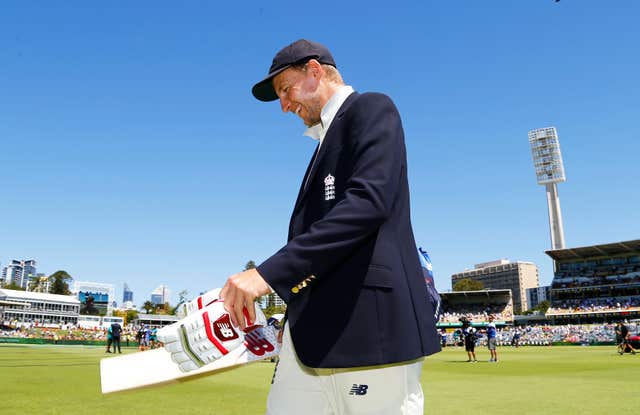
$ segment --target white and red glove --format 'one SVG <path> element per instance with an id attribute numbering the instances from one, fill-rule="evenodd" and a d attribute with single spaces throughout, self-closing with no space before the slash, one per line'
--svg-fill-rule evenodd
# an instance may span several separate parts
<path id="1" fill-rule="evenodd" d="M 217 299 L 201 309 L 196 310 L 180 321 L 164 327 L 157 332 L 158 340 L 164 343 L 164 347 L 171 355 L 172 360 L 185 372 L 197 369 L 222 357 L 239 346 L 252 344 L 250 335 L 245 342 L 245 336 L 258 327 L 266 325 L 266 319 L 259 307 L 255 307 L 256 321 L 250 322 L 248 311 L 244 311 L 246 327 L 244 331 L 232 325 L 229 314 L 225 311 L 223 300 Z"/>
<path id="2" fill-rule="evenodd" d="M 197 311 L 202 309 L 215 301 L 219 299 L 221 288 L 215 288 L 179 306 L 177 312 L 176 310 L 176 315 L 181 319 Z"/>

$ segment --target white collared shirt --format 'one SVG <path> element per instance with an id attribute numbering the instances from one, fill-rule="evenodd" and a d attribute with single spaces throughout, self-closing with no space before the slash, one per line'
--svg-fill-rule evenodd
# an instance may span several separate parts
<path id="1" fill-rule="evenodd" d="M 319 140 L 319 144 L 318 149 L 319 149 L 330 126 L 337 112 L 349 95 L 350 95 L 355 91 L 350 85 L 340 86 L 323 107 L 321 111 L 321 122 L 308 128 L 303 135 L 308 136 L 316 140 Z"/>

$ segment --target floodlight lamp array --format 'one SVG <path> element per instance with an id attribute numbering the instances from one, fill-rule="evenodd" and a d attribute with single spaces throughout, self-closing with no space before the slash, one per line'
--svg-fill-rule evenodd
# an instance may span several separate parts
<path id="1" fill-rule="evenodd" d="M 538 184 L 542 185 L 552 183 L 558 183 L 566 180 L 564 170 L 563 162 L 556 130 L 554 126 L 532 130 L 528 134 L 536 176 Z"/>

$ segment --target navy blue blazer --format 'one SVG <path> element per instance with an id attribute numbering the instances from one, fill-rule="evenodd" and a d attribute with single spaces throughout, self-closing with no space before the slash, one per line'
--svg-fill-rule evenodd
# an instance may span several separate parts
<path id="1" fill-rule="evenodd" d="M 404 135 L 398 111 L 389 97 L 376 93 L 352 94 L 348 97 L 335 116 L 317 155 L 312 158 L 302 183 L 291 219 L 287 244 L 258 267 L 258 271 L 286 303 L 291 335 L 299 359 L 307 366 L 318 368 L 336 368 L 378 365 L 411 360 L 440 351 L 440 343 L 435 324 L 434 311 L 428 299 L 410 221 L 409 193 Z"/>

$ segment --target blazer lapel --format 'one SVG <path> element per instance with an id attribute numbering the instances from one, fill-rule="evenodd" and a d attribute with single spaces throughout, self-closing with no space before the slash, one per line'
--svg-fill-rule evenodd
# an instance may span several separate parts
<path id="1" fill-rule="evenodd" d="M 309 175 L 312 168 L 315 163 L 315 160 L 320 146 L 317 146 L 310 160 L 301 183 L 298 195 L 296 201 L 289 227 L 289 239 L 291 236 L 293 229 L 294 218 L 299 206 L 302 199 L 302 195 L 308 182 Z"/>

